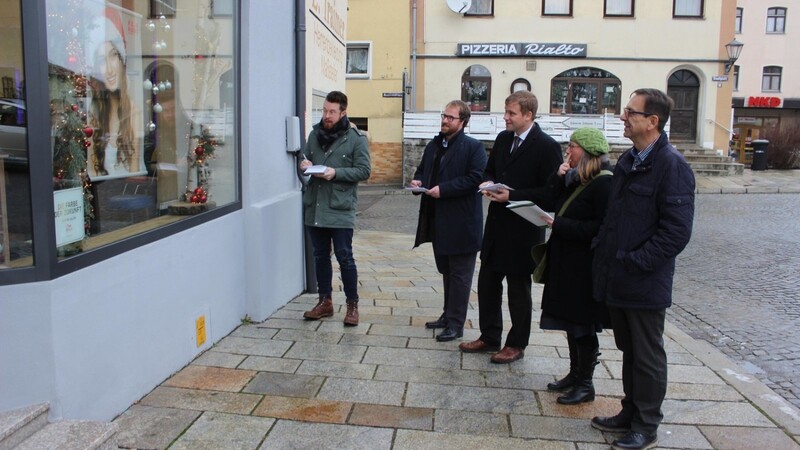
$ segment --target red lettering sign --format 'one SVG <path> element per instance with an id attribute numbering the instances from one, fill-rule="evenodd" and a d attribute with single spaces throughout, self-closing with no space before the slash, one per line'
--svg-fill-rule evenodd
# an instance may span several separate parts
<path id="1" fill-rule="evenodd" d="M 780 105 L 781 99 L 777 97 L 758 97 L 750 96 L 748 99 L 748 106 L 753 107 L 776 108 Z"/>

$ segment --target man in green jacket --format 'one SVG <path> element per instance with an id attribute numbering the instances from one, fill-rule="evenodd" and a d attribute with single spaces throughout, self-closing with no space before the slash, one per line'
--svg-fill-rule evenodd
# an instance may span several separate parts
<path id="1" fill-rule="evenodd" d="M 347 306 L 344 324 L 348 326 L 358 325 L 358 314 L 357 269 L 353 255 L 352 242 L 357 200 L 357 183 L 368 179 L 371 172 L 369 150 L 366 136 L 349 122 L 346 113 L 348 96 L 338 91 L 332 91 L 326 96 L 320 123 L 315 125 L 309 136 L 303 153 L 305 158 L 300 164 L 300 169 L 313 171 L 303 197 L 304 209 L 304 221 L 312 243 L 319 298 L 317 305 L 303 314 L 306 319 L 316 320 L 333 315 L 331 245 L 339 265 Z"/>

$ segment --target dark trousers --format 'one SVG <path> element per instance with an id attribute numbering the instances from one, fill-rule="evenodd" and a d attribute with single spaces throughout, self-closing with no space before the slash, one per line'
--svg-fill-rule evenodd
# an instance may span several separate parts
<path id="1" fill-rule="evenodd" d="M 447 321 L 447 326 L 456 329 L 463 329 L 466 317 L 475 265 L 477 252 L 453 255 L 442 255 L 434 254 L 437 270 L 442 274 L 444 293 L 444 316 Z"/>
<path id="2" fill-rule="evenodd" d="M 318 291 L 320 296 L 332 294 L 332 279 L 333 273 L 331 259 L 331 244 L 333 244 L 333 250 L 339 265 L 345 294 L 347 299 L 358 300 L 357 283 L 357 269 L 353 255 L 352 244 L 353 230 L 340 228 L 307 227 L 313 248 Z"/>
<path id="3" fill-rule="evenodd" d="M 609 306 L 608 310 L 612 321 L 616 346 L 623 352 L 622 377 L 624 394 L 622 401 L 622 416 L 631 418 L 631 430 L 646 434 L 655 433 L 663 417 L 661 406 L 665 397 L 667 385 L 667 361 L 663 337 L 665 318 L 665 309 L 651 310 L 624 309 Z"/>
<path id="4" fill-rule="evenodd" d="M 478 282 L 479 319 L 481 334 L 480 339 L 488 345 L 501 345 L 503 322 L 502 313 L 503 279 L 505 279 L 508 286 L 508 306 L 512 324 L 506 339 L 505 346 L 525 349 L 529 342 L 532 314 L 531 275 L 507 274 L 490 269 L 487 264 L 483 264 L 479 272 Z"/>

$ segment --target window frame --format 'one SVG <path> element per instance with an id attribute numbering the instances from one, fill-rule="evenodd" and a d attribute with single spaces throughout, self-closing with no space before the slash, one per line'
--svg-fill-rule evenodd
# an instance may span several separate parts
<path id="1" fill-rule="evenodd" d="M 471 12 L 470 13 L 468 9 L 464 14 L 465 17 L 494 17 L 494 0 L 482 0 L 489 2 L 489 12 Z M 473 0 L 470 9 L 477 6 L 481 0 Z"/>
<path id="2" fill-rule="evenodd" d="M 740 67 L 739 65 L 734 65 L 733 68 L 733 89 L 734 93 L 739 91 Z"/>
<path id="3" fill-rule="evenodd" d="M 66 258 L 60 258 L 56 246 L 53 199 L 52 155 L 50 151 L 29 152 L 29 169 L 32 234 L 33 246 L 33 265 L 19 268 L 5 268 L 0 271 L 0 286 L 5 286 L 53 280 L 77 271 L 85 269 L 122 254 L 129 252 L 229 215 L 242 209 L 242 189 L 241 140 L 237 139 L 231 150 L 234 154 L 236 177 L 234 181 L 235 200 L 199 214 L 183 217 L 179 220 Z M 25 92 L 27 111 L 28 148 L 52 149 L 51 134 L 50 97 L 47 55 L 39 50 L 47 47 L 47 34 L 45 28 L 43 1 L 24 1 L 20 3 L 22 19 L 23 67 L 26 75 Z M 239 2 L 235 0 L 233 12 L 232 43 L 233 70 L 236 82 L 234 88 L 237 103 L 234 108 L 238 119 L 234 124 L 233 134 L 241 137 L 241 78 L 242 64 L 240 11 Z"/>
<path id="4" fill-rule="evenodd" d="M 149 18 L 158 18 L 162 16 L 166 18 L 174 18 L 176 15 L 177 4 L 177 0 L 150 0 L 149 5 Z M 164 11 L 160 8 L 171 8 L 172 12 Z"/>
<path id="5" fill-rule="evenodd" d="M 681 1 L 691 1 L 689 0 L 673 0 L 673 4 L 672 15 L 673 19 L 700 19 L 704 18 L 704 14 L 705 0 L 690 0 L 699 2 L 699 10 L 698 14 L 693 15 L 683 14 L 677 14 L 678 2 Z"/>
<path id="6" fill-rule="evenodd" d="M 734 26 L 734 30 L 735 34 L 741 34 L 742 32 L 743 20 L 743 12 L 744 8 L 742 7 L 737 7 L 736 9 L 736 13 Z"/>
<path id="7" fill-rule="evenodd" d="M 768 65 L 770 66 L 764 66 L 762 70 L 761 92 L 776 93 L 781 92 L 782 78 L 782 66 Z M 770 88 L 765 88 L 765 81 L 769 79 L 769 83 Z M 771 88 L 775 80 L 777 80 L 777 88 Z M 777 69 L 777 71 L 768 73 L 769 69 Z"/>
<path id="8" fill-rule="evenodd" d="M 784 7 L 769 7 L 767 9 L 765 34 L 785 34 L 786 30 L 786 20 L 788 13 L 788 8 Z M 781 25 L 779 30 L 777 25 L 780 18 Z M 770 22 L 772 22 L 772 27 L 770 27 Z"/>
<path id="9" fill-rule="evenodd" d="M 635 17 L 635 0 L 629 0 L 630 4 L 630 13 L 627 14 L 611 13 L 608 12 L 608 0 L 604 0 L 604 17 Z"/>
<path id="10" fill-rule="evenodd" d="M 573 17 L 573 0 L 568 0 L 569 4 L 567 13 L 546 13 L 547 3 L 548 0 L 542 0 L 542 8 L 541 15 L 548 17 Z"/>
<path id="11" fill-rule="evenodd" d="M 372 67 L 372 50 L 373 46 L 372 41 L 348 41 L 346 44 L 345 67 L 345 75 L 346 79 L 371 79 Z M 352 73 L 348 71 L 348 64 L 347 62 L 349 58 L 350 50 L 355 50 L 358 49 L 367 49 L 367 67 L 365 73 Z"/>

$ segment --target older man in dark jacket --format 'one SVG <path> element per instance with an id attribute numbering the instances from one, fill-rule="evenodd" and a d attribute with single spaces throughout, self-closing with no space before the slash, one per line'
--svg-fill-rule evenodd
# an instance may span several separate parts
<path id="1" fill-rule="evenodd" d="M 621 412 L 615 416 L 592 418 L 592 426 L 601 430 L 628 433 L 611 444 L 615 449 L 646 449 L 657 445 L 657 429 L 663 417 L 661 409 L 667 386 L 667 362 L 663 339 L 665 312 L 672 302 L 672 286 L 676 257 L 689 242 L 693 222 L 695 182 L 692 171 L 682 156 L 669 142 L 664 129 L 674 102 L 662 91 L 655 89 L 639 89 L 634 92 L 621 117 L 624 124 L 624 135 L 633 141 L 633 146 L 619 158 L 613 175 L 606 217 L 598 235 L 593 242 L 594 254 L 593 267 L 594 295 L 597 300 L 606 302 L 612 320 L 616 345 L 623 353 L 622 377 L 624 393 Z"/>
<path id="2" fill-rule="evenodd" d="M 455 100 L 447 104 L 441 120 L 441 133 L 426 146 L 420 163 L 411 182 L 411 187 L 426 187 L 427 191 L 421 200 L 418 226 L 414 248 L 425 242 L 432 242 L 436 265 L 443 278 L 444 300 L 443 312 L 439 319 L 426 323 L 426 328 L 445 328 L 437 337 L 437 341 L 449 341 L 462 336 L 477 255 L 481 245 L 483 213 L 481 199 L 478 189 L 487 160 L 485 147 L 481 142 L 464 134 L 464 128 L 469 121 L 470 113 L 469 107 L 463 101 Z"/>

